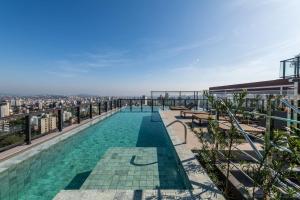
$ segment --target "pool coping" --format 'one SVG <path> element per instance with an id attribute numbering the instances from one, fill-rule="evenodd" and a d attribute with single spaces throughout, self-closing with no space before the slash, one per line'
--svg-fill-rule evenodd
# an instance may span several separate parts
<path id="1" fill-rule="evenodd" d="M 76 125 L 76 127 L 74 127 L 68 130 L 61 132 L 56 132 L 51 134 L 59 133 L 58 134 L 39 143 L 37 143 L 12 155 L 11 155 L 5 159 L 1 160 L 0 161 L 0 173 L 1 173 L 22 162 L 33 156 L 46 149 L 70 137 L 91 126 L 111 116 L 120 111 L 120 109 L 115 109 L 117 110 L 112 110 L 108 112 L 94 118 L 86 120 L 81 124 Z"/>
<path id="2" fill-rule="evenodd" d="M 185 143 L 178 138 L 174 133 L 175 131 L 172 126 L 167 126 L 170 124 L 167 119 L 164 115 L 164 111 L 160 110 L 159 113 L 163 123 L 170 138 L 179 160 L 182 167 L 192 187 L 189 191 L 191 196 L 200 197 L 206 199 L 206 198 L 213 199 L 225 199 L 222 194 L 222 193 L 208 176 L 205 170 L 198 161 L 194 154 L 188 148 Z M 200 196 L 199 195 L 199 190 L 201 191 Z"/>

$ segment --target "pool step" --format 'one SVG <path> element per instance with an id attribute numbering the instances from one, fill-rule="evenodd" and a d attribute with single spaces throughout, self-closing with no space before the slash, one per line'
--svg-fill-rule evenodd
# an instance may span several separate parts
<path id="1" fill-rule="evenodd" d="M 80 189 L 126 189 L 130 190 L 153 189 L 186 189 L 178 170 L 175 160 L 169 149 L 162 147 L 133 147 L 131 148 L 115 147 L 109 149 L 95 167 L 91 173 L 83 184 Z"/>

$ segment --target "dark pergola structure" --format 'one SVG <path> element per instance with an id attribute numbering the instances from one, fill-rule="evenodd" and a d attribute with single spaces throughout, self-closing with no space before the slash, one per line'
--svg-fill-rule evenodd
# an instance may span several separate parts
<path id="1" fill-rule="evenodd" d="M 209 90 L 211 94 L 229 94 L 235 92 L 239 92 L 246 89 L 249 94 L 259 94 L 272 95 L 270 94 L 286 95 L 293 94 L 294 84 L 293 82 L 288 80 L 289 79 L 275 79 L 277 80 L 272 80 L 256 82 L 244 83 L 240 84 L 226 85 L 222 86 L 210 87 Z"/>

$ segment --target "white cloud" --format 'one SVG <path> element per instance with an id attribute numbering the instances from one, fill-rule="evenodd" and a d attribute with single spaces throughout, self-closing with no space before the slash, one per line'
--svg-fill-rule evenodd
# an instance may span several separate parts
<path id="1" fill-rule="evenodd" d="M 56 61 L 50 64 L 52 66 L 50 71 L 45 71 L 48 73 L 56 76 L 68 78 L 69 77 L 73 77 L 95 72 L 104 69 L 102 68 L 116 67 L 120 67 L 128 65 L 132 62 L 126 55 L 127 51 L 118 51 L 112 50 L 114 51 L 104 51 L 101 53 L 94 53 L 86 52 L 79 54 L 72 54 L 67 56 L 63 59 Z"/>
<path id="2" fill-rule="evenodd" d="M 50 75 L 51 77 L 51 75 L 62 78 L 73 78 L 77 76 L 77 74 L 73 73 L 69 73 L 62 71 L 53 71 L 48 70 L 44 71 L 44 72 Z"/>
<path id="3" fill-rule="evenodd" d="M 153 40 L 148 39 L 142 42 L 141 46 L 137 47 L 140 49 L 142 58 L 140 58 L 143 63 L 148 62 L 159 61 L 171 59 L 177 59 L 179 55 L 192 53 L 199 50 L 200 49 L 208 46 L 217 44 L 224 40 L 223 36 L 218 34 L 202 39 L 200 39 L 190 40 L 186 42 L 172 42 L 167 40 L 165 41 L 160 42 Z"/>
<path id="4" fill-rule="evenodd" d="M 300 39 L 293 40 L 289 40 L 277 43 L 260 49 L 254 50 L 243 55 L 240 58 L 233 62 L 221 65 L 204 65 L 197 60 L 184 66 L 173 68 L 170 72 L 172 73 L 166 73 L 167 78 L 169 81 L 169 89 L 175 89 L 179 85 L 181 89 L 190 90 L 191 88 L 198 89 L 206 89 L 212 86 L 258 81 L 277 79 L 279 78 L 279 74 L 280 60 L 295 56 L 299 51 Z"/>

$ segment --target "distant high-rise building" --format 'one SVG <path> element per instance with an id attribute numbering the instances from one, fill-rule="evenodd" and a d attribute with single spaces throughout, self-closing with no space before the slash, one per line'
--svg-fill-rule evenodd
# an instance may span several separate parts
<path id="1" fill-rule="evenodd" d="M 6 120 L 0 120 L 0 132 L 9 132 L 10 130 L 9 122 Z"/>
<path id="2" fill-rule="evenodd" d="M 15 106 L 16 104 L 16 100 L 14 99 L 12 99 L 10 100 L 11 106 Z"/>
<path id="3" fill-rule="evenodd" d="M 169 95 L 167 91 L 165 94 L 165 99 L 169 99 Z"/>
<path id="4" fill-rule="evenodd" d="M 49 118 L 49 127 L 50 131 L 57 129 L 57 122 L 56 117 L 53 117 L 53 116 Z"/>
<path id="5" fill-rule="evenodd" d="M 40 123 L 40 130 L 41 134 L 49 132 L 49 123 L 48 118 L 41 118 L 40 121 L 39 125 Z"/>
<path id="6" fill-rule="evenodd" d="M 10 104 L 7 102 L 3 102 L 1 103 L 0 104 L 0 118 L 5 117 L 10 115 Z"/>
<path id="7" fill-rule="evenodd" d="M 23 104 L 22 103 L 21 99 L 11 99 L 10 103 L 12 107 L 19 107 Z"/>
<path id="8" fill-rule="evenodd" d="M 49 117 L 40 118 L 40 123 L 39 121 L 40 129 L 41 134 L 46 133 L 47 133 L 56 129 L 57 129 L 56 119 L 57 118 L 53 116 L 49 116 Z"/>
<path id="9" fill-rule="evenodd" d="M 38 104 L 39 111 L 40 110 L 44 109 L 43 108 L 43 102 L 39 101 Z"/>
<path id="10" fill-rule="evenodd" d="M 142 97 L 142 100 L 143 98 L 142 102 L 144 105 L 148 105 L 147 98 L 144 94 Z"/>

